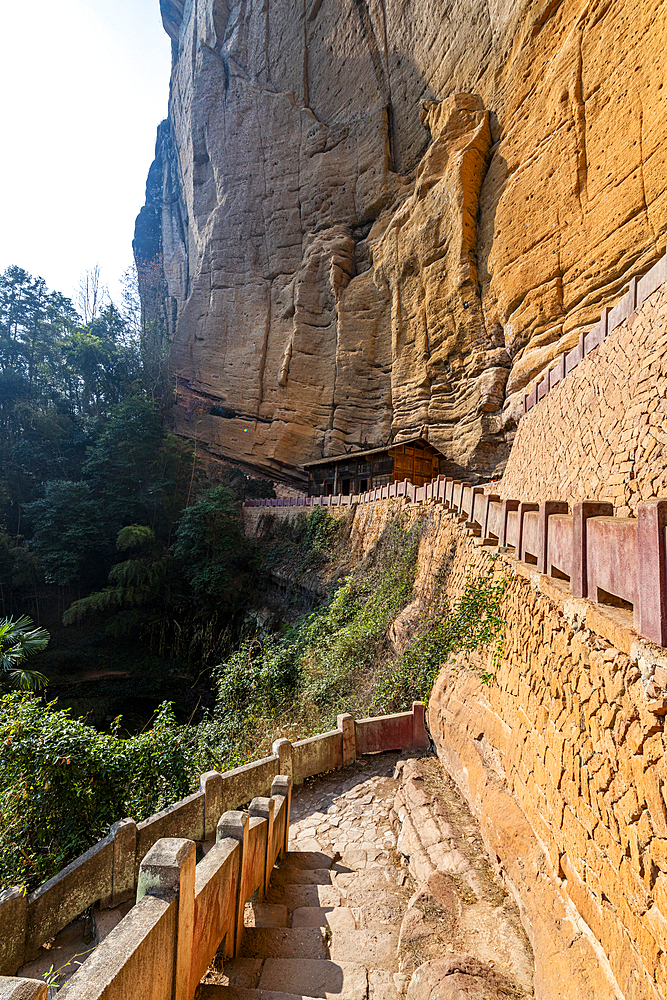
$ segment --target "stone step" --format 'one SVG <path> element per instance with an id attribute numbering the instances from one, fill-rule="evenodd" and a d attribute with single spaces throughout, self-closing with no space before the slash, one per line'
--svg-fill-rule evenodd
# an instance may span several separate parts
<path id="1" fill-rule="evenodd" d="M 343 874 L 335 877 L 336 888 L 340 890 L 343 902 L 353 908 L 361 908 L 363 912 L 363 927 L 381 930 L 392 924 L 399 926 L 402 919 L 406 900 L 405 891 L 396 885 L 396 880 L 389 879 L 382 868 L 357 872 L 353 875 Z"/>
<path id="2" fill-rule="evenodd" d="M 295 928 L 269 927 L 258 927 L 245 929 L 239 957 L 252 958 L 269 958 L 288 959 L 292 958 L 315 959 L 329 959 L 329 948 L 325 938 L 326 932 L 319 926 L 304 926 Z"/>
<path id="3" fill-rule="evenodd" d="M 278 991 L 282 991 L 304 997 L 322 998 L 322 1000 L 367 1000 L 368 980 L 366 968 L 357 962 L 339 962 L 326 960 L 290 959 L 279 959 L 267 958 L 264 963 L 259 982 L 259 989 Z"/>
<path id="4" fill-rule="evenodd" d="M 271 877 L 271 884 L 276 886 L 289 884 L 306 885 L 310 884 L 315 885 L 322 885 L 331 884 L 331 872 L 329 868 L 315 869 L 306 869 L 295 867 L 275 868 Z"/>
<path id="5" fill-rule="evenodd" d="M 339 889 L 330 884 L 326 885 L 277 885 L 272 882 L 269 887 L 266 897 L 266 902 L 285 905 L 289 911 L 304 907 L 335 907 L 341 905 L 341 893 Z"/>
<path id="6" fill-rule="evenodd" d="M 280 904 L 254 903 L 250 902 L 245 904 L 244 917 L 244 923 L 246 927 L 288 927 L 289 923 L 288 911 L 287 906 Z"/>
<path id="7" fill-rule="evenodd" d="M 287 851 L 277 864 L 275 869 L 281 871 L 287 868 L 293 868 L 313 870 L 330 869 L 333 863 L 333 856 L 321 851 Z"/>
<path id="8" fill-rule="evenodd" d="M 329 927 L 335 930 L 355 930 L 360 924 L 360 912 L 347 907 L 321 907 L 301 907 L 294 910 L 292 914 L 292 927 Z"/>
<path id="9" fill-rule="evenodd" d="M 224 960 L 223 979 L 224 985 L 235 988 L 250 989 L 255 989 L 258 985 L 263 965 L 263 959 L 239 958 Z"/>
<path id="10" fill-rule="evenodd" d="M 339 963 L 354 962 L 362 958 L 365 965 L 368 969 L 398 971 L 398 962 L 397 955 L 399 935 L 398 930 L 341 930 L 332 931 L 330 948 L 332 960 Z"/>
<path id="11" fill-rule="evenodd" d="M 315 1000 L 315 999 L 277 991 L 239 988 L 222 985 L 205 984 L 198 987 L 197 1000 Z"/>

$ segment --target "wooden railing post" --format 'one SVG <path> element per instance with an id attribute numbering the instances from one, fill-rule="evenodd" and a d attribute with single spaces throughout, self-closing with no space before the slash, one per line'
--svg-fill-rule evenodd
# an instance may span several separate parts
<path id="1" fill-rule="evenodd" d="M 263 886 L 261 893 L 261 900 L 265 898 L 267 892 L 273 864 L 270 857 L 273 838 L 275 800 L 268 797 L 255 797 L 251 802 L 249 808 L 249 817 L 257 816 L 267 820 L 267 831 Z"/>
<path id="2" fill-rule="evenodd" d="M 293 778 L 293 752 L 292 743 L 287 738 L 281 738 L 273 742 L 272 751 L 274 755 L 278 756 L 279 760 L 279 773 Z"/>
<path id="3" fill-rule="evenodd" d="M 592 517 L 613 516 L 613 507 L 611 503 L 591 501 L 585 501 L 573 504 L 571 577 L 570 584 L 573 597 L 584 598 L 588 596 L 587 570 L 587 520 Z"/>
<path id="4" fill-rule="evenodd" d="M 135 874 L 137 830 L 135 821 L 131 818 L 126 818 L 116 822 L 111 826 L 110 831 L 113 835 L 113 854 L 112 887 L 110 906 L 113 907 L 132 898 L 135 892 Z"/>
<path id="5" fill-rule="evenodd" d="M 337 716 L 337 727 L 342 733 L 342 763 L 344 767 L 356 760 L 356 734 L 354 717 L 349 713 L 345 713 Z"/>
<path id="6" fill-rule="evenodd" d="M 638 504 L 638 541 L 639 563 L 638 571 L 639 587 L 639 622 L 641 634 L 661 646 L 667 645 L 667 500 L 651 500 Z"/>
<path id="7" fill-rule="evenodd" d="M 274 778 L 271 787 L 271 796 L 283 796 L 285 799 L 285 824 L 283 838 L 283 845 L 281 850 L 285 853 L 288 851 L 291 801 L 292 780 L 290 776 L 284 775 L 279 775 Z"/>
<path id="8" fill-rule="evenodd" d="M 568 504 L 563 502 L 553 501 L 542 501 L 539 505 L 538 536 L 537 570 L 544 575 L 547 571 L 548 520 L 551 514 L 568 514 Z"/>
<path id="9" fill-rule="evenodd" d="M 218 821 L 223 811 L 223 777 L 219 772 L 210 771 L 201 775 L 200 782 L 200 788 L 204 793 L 204 841 L 215 839 Z"/>

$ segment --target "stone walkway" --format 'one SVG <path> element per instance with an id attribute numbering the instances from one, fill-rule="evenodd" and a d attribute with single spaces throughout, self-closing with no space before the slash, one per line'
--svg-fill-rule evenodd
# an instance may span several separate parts
<path id="1" fill-rule="evenodd" d="M 343 769 L 309 781 L 293 792 L 288 853 L 275 868 L 266 901 L 246 904 L 244 941 L 239 957 L 218 968 L 212 966 L 198 990 L 197 1000 L 498 1000 L 532 997 L 533 955 L 520 923 L 518 911 L 488 860 L 476 821 L 435 757 L 403 760 L 397 752 L 366 757 Z M 29 972 L 40 978 L 53 964 L 61 985 L 84 958 L 89 947 L 81 944 L 83 920 L 63 931 Z M 96 937 L 101 940 L 131 904 L 97 914 Z"/>
<path id="2" fill-rule="evenodd" d="M 396 837 L 394 826 L 393 806 L 399 782 L 394 776 L 395 767 L 400 756 L 397 752 L 361 759 L 341 772 L 333 772 L 329 778 L 312 781 L 294 792 L 292 803 L 289 851 L 309 851 L 316 850 L 340 854 L 343 863 L 354 861 L 354 869 L 366 868 L 365 862 L 373 866 L 388 866 L 395 859 Z M 366 852 L 367 858 L 363 858 L 361 852 Z"/>
<path id="3" fill-rule="evenodd" d="M 398 943 L 401 923 L 414 887 L 408 869 L 396 851 L 396 836 L 391 823 L 398 782 L 393 776 L 399 755 L 393 752 L 360 761 L 326 778 L 314 779 L 295 791 L 292 802 L 289 852 L 274 872 L 266 902 L 247 905 L 245 936 L 240 958 L 226 962 L 221 976 L 211 974 L 208 985 L 200 987 L 200 1000 L 293 1000 L 294 996 L 341 1000 L 398 1000 L 405 992 L 408 977 L 399 970 Z"/>
<path id="4" fill-rule="evenodd" d="M 370 756 L 326 777 L 312 780 L 293 793 L 289 850 L 274 871 L 266 901 L 247 904 L 244 941 L 239 957 L 208 973 L 197 994 L 200 1000 L 404 1000 L 504 1000 L 532 996 L 532 957 L 516 908 L 488 862 L 475 821 L 436 759 L 401 761 L 397 753 Z"/>

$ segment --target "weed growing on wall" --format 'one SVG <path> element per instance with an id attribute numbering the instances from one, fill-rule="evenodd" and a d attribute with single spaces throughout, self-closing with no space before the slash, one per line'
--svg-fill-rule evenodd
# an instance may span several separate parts
<path id="1" fill-rule="evenodd" d="M 405 652 L 388 665 L 374 688 L 372 710 L 378 712 L 402 711 L 409 708 L 413 700 L 428 701 L 431 690 L 440 670 L 452 654 L 471 653 L 483 645 L 490 644 L 493 650 L 493 664 L 495 669 L 502 653 L 502 622 L 500 602 L 507 586 L 507 579 L 496 572 L 496 558 L 490 557 L 489 565 L 485 571 L 475 576 L 469 567 L 463 595 L 450 606 L 443 599 L 439 612 L 424 619 L 415 639 Z M 481 676 L 487 683 L 493 675 L 490 671 Z"/>
<path id="2" fill-rule="evenodd" d="M 297 578 L 306 570 L 320 566 L 334 559 L 339 545 L 343 528 L 343 520 L 332 516 L 326 508 L 314 508 L 308 513 L 303 513 L 284 519 L 267 513 L 261 518 L 258 534 L 262 549 L 264 571 L 270 571 L 277 563 L 284 568 L 289 567 L 293 576 Z"/>

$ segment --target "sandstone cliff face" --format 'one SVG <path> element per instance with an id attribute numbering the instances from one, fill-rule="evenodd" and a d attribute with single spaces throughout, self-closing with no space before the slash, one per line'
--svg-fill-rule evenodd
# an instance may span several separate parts
<path id="1" fill-rule="evenodd" d="M 169 121 L 161 130 L 135 247 L 139 259 L 163 254 L 167 315 L 173 334 L 172 368 L 181 388 L 174 421 L 179 432 L 198 438 L 210 451 L 280 477 L 308 459 L 411 435 L 424 429 L 454 466 L 479 474 L 501 471 L 515 429 L 521 388 L 597 319 L 602 306 L 616 302 L 631 276 L 647 269 L 663 253 L 667 236 L 667 113 L 660 56 L 667 21 L 665 0 L 504 0 L 336 0 L 161 0 L 162 17 L 174 51 Z"/>

